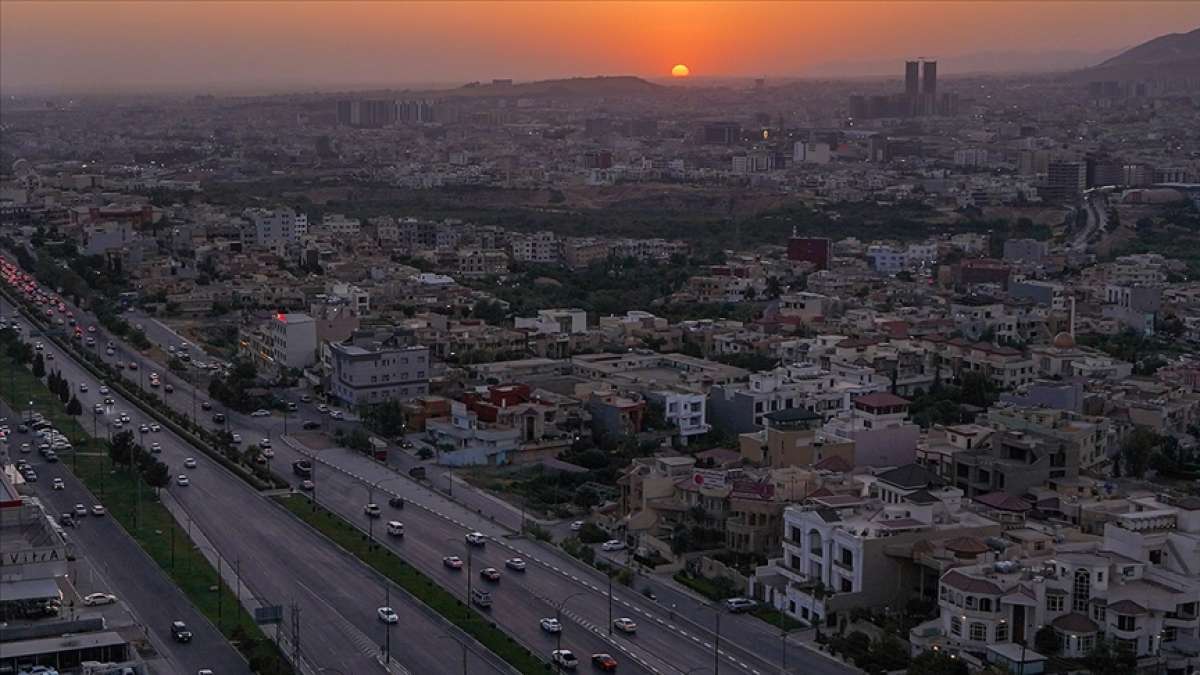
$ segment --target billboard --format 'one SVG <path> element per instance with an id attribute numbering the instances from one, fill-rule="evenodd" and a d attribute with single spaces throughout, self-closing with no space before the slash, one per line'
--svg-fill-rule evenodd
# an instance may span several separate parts
<path id="1" fill-rule="evenodd" d="M 693 483 L 699 487 L 710 488 L 721 488 L 726 486 L 726 471 L 720 470 L 697 469 L 693 471 Z"/>

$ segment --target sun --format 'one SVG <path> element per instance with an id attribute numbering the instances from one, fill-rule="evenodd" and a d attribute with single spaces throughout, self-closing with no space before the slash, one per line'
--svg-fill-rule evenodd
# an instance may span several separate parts
<path id="1" fill-rule="evenodd" d="M 671 76 L 675 78 L 687 78 L 690 74 L 690 69 L 685 64 L 676 64 L 671 70 Z"/>

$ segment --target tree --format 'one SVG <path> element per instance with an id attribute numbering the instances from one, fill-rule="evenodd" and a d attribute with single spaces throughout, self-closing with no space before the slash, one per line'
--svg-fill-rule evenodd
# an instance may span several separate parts
<path id="1" fill-rule="evenodd" d="M 1036 651 L 1044 655 L 1051 656 L 1057 654 L 1060 648 L 1058 635 L 1052 627 L 1048 626 L 1042 626 L 1036 633 L 1034 639 L 1034 647 Z"/>
<path id="2" fill-rule="evenodd" d="M 1129 435 L 1122 444 L 1121 453 L 1126 472 L 1130 476 L 1138 478 L 1143 477 L 1155 450 L 1161 443 L 1161 438 L 1154 432 L 1143 427 L 1137 427 Z"/>
<path id="3" fill-rule="evenodd" d="M 1092 650 L 1083 660 L 1089 673 L 1093 675 L 1120 675 L 1137 671 L 1137 657 L 1131 650 L 1125 647 L 1115 645 L 1101 635 L 1097 640 Z"/>
<path id="4" fill-rule="evenodd" d="M 956 659 L 943 652 L 930 650 L 922 653 L 910 661 L 907 671 L 909 675 L 969 675 L 969 670 L 965 662 L 960 659 Z"/>
<path id="5" fill-rule="evenodd" d="M 39 352 L 34 357 L 32 365 L 32 372 L 35 377 L 40 379 L 46 375 L 45 363 L 43 355 Z"/>
<path id="6" fill-rule="evenodd" d="M 142 471 L 142 475 L 147 484 L 154 488 L 156 491 L 162 487 L 166 487 L 169 482 L 170 476 L 169 470 L 167 465 L 160 461 L 155 460 L 145 465 Z"/>
<path id="7" fill-rule="evenodd" d="M 82 414 L 82 406 L 77 397 L 71 396 L 66 408 L 67 414 L 74 416 Z"/>
<path id="8" fill-rule="evenodd" d="M 364 453 L 368 453 L 372 447 L 369 435 L 360 428 L 355 428 L 346 439 L 346 447 L 357 452 Z"/>
<path id="9" fill-rule="evenodd" d="M 684 527 L 678 527 L 672 535 L 670 543 L 671 549 L 673 553 L 678 554 L 684 553 L 691 549 L 692 543 L 691 535 L 689 529 Z"/>
<path id="10" fill-rule="evenodd" d="M 588 508 L 598 505 L 601 500 L 599 493 L 593 487 L 585 485 L 575 492 L 573 500 L 576 505 L 581 507 Z"/>
<path id="11" fill-rule="evenodd" d="M 126 431 L 115 434 L 109 443 L 109 450 L 110 458 L 114 464 L 130 466 L 134 456 L 134 438 L 132 432 Z"/>

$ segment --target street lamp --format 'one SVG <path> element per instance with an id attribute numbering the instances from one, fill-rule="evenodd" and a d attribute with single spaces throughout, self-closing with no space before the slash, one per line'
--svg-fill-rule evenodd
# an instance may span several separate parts
<path id="1" fill-rule="evenodd" d="M 217 626 L 219 632 L 222 628 L 223 606 L 222 579 L 222 570 L 223 558 L 214 548 L 199 544 L 194 544 L 197 549 L 211 552 L 217 560 L 217 574 L 215 588 L 218 600 L 218 617 Z"/>
<path id="2" fill-rule="evenodd" d="M 575 597 L 587 595 L 587 591 L 580 591 L 567 596 L 563 600 L 559 602 L 556 608 L 556 620 L 559 625 L 559 630 L 556 636 L 556 651 L 561 651 L 562 622 L 561 619 L 563 609 L 568 601 Z M 561 673 L 561 665 L 556 664 L 556 670 Z"/>
<path id="3" fill-rule="evenodd" d="M 467 675 L 467 654 L 468 652 L 466 643 L 450 635 L 443 634 L 438 636 L 438 639 L 450 639 L 459 645 L 462 651 L 462 671 L 463 675 Z"/>

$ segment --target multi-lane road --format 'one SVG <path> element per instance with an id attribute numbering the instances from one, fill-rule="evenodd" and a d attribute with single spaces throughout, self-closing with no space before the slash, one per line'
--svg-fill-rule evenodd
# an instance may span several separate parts
<path id="1" fill-rule="evenodd" d="M 503 663 L 420 604 L 405 600 L 400 588 L 388 587 L 381 577 L 166 429 L 139 439 L 145 444 L 158 442 L 172 475 L 189 474 L 190 486 L 182 487 L 172 482 L 169 491 L 186 513 L 184 526 L 201 531 L 224 561 L 239 571 L 243 590 L 263 604 L 295 605 L 299 608 L 301 652 L 312 669 L 337 668 L 345 672 L 382 672 L 379 659 L 389 629 L 393 656 L 398 665 L 413 673 L 461 673 L 461 660 L 447 658 L 447 636 L 472 644 L 468 662 L 473 672 L 507 672 Z M 92 406 L 105 400 L 94 377 L 50 341 L 42 339 L 47 351 L 56 355 L 53 364 L 78 392 L 78 382 L 89 383 L 88 393 L 77 393 L 85 411 L 79 420 L 85 429 L 106 427 L 114 413 L 129 412 L 134 428 L 154 421 L 128 401 L 110 392 L 115 403 L 105 406 L 105 415 L 93 425 Z M 400 615 L 400 623 L 388 629 L 375 615 L 390 594 L 391 604 Z M 22 321 L 31 340 L 38 340 L 38 329 Z M 190 470 L 182 467 L 186 458 L 195 457 L 199 467 Z M 5 301 L 3 315 L 11 315 L 12 307 Z"/>

